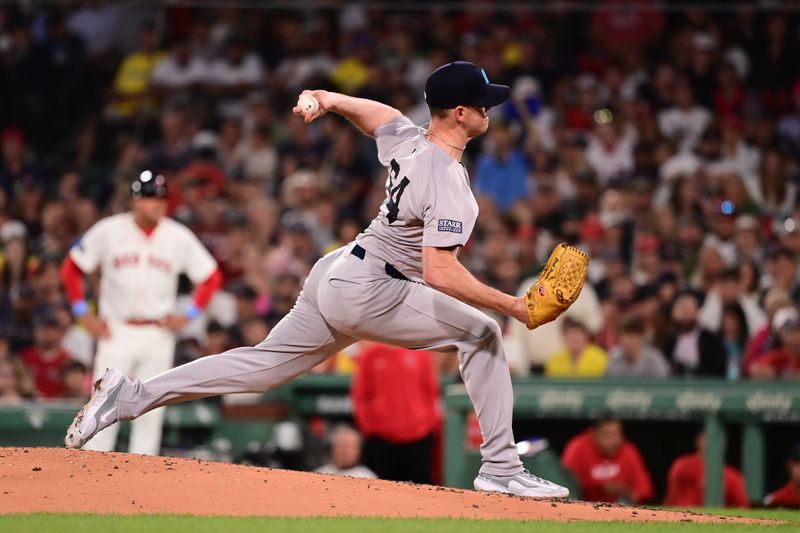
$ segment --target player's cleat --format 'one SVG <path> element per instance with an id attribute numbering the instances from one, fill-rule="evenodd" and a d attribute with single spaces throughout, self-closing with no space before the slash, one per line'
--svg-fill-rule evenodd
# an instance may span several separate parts
<path id="1" fill-rule="evenodd" d="M 68 429 L 64 440 L 66 447 L 75 449 L 80 448 L 96 434 L 116 421 L 114 415 L 118 395 L 126 377 L 119 371 L 114 369 L 107 369 L 105 373 L 94 385 L 94 391 L 91 398 L 78 413 Z"/>
<path id="2" fill-rule="evenodd" d="M 536 498 L 563 498 L 569 495 L 568 489 L 542 478 L 535 476 L 526 469 L 513 476 L 502 477 L 481 473 L 474 479 L 474 488 L 480 491 L 497 492 Z"/>

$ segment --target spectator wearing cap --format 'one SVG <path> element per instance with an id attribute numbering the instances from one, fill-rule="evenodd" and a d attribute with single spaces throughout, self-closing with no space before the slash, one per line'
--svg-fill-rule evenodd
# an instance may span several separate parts
<path id="1" fill-rule="evenodd" d="M 71 356 L 60 346 L 63 331 L 56 316 L 50 312 L 45 312 L 36 318 L 34 326 L 34 344 L 20 352 L 20 358 L 32 375 L 35 384 L 37 396 L 47 398 L 61 397 L 65 390 L 62 378 L 62 368 L 71 360 Z"/>
<path id="2" fill-rule="evenodd" d="M 800 317 L 796 309 L 790 307 L 788 311 L 775 313 L 778 324 L 778 338 L 781 346 L 764 354 L 753 361 L 750 367 L 750 373 L 753 378 L 760 379 L 775 379 L 780 378 L 796 380 L 800 378 Z"/>
<path id="3" fill-rule="evenodd" d="M 475 163 L 476 170 L 473 185 L 476 195 L 484 195 L 490 197 L 501 211 L 508 211 L 515 202 L 524 198 L 530 193 L 529 177 L 530 165 L 523 152 L 515 147 L 513 135 L 509 127 L 502 123 L 491 128 L 487 140 L 484 144 L 484 150 Z"/>
<path id="4" fill-rule="evenodd" d="M 702 507 L 704 500 L 705 472 L 704 474 L 705 434 L 702 430 L 697 435 L 695 439 L 696 452 L 678 457 L 671 465 L 668 473 L 666 493 L 663 505 L 685 507 Z M 744 508 L 749 507 L 749 503 L 744 479 L 740 471 L 726 464 L 723 471 L 723 490 L 725 507 L 734 508 Z"/>
<path id="5" fill-rule="evenodd" d="M 586 325 L 573 317 L 567 317 L 561 324 L 565 347 L 552 354 L 545 363 L 544 373 L 547 377 L 564 378 L 595 378 L 604 376 L 608 363 L 608 357 L 606 352 L 598 345 L 591 342 L 591 333 Z"/>
<path id="6" fill-rule="evenodd" d="M 786 467 L 789 477 L 788 482 L 784 485 L 771 493 L 764 498 L 764 505 L 770 507 L 776 507 L 800 509 L 800 442 L 794 444 L 787 458 Z"/>
<path id="7" fill-rule="evenodd" d="M 623 321 L 620 329 L 619 346 L 611 350 L 609 356 L 610 360 L 605 376 L 615 378 L 665 378 L 670 376 L 670 368 L 662 353 L 647 341 L 644 322 L 636 316 Z"/>
<path id="8" fill-rule="evenodd" d="M 722 377 L 726 375 L 727 361 L 726 351 L 721 339 L 718 335 L 702 327 L 698 320 L 700 300 L 696 294 L 689 292 L 685 292 L 677 297 L 672 307 L 671 313 L 673 334 L 666 339 L 663 351 L 671 363 L 674 375 L 683 376 L 712 377 Z"/>

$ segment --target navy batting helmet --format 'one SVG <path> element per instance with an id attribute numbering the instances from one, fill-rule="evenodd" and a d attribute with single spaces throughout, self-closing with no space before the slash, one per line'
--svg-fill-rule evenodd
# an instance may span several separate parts
<path id="1" fill-rule="evenodd" d="M 156 174 L 149 170 L 145 170 L 135 179 L 131 185 L 131 194 L 134 199 L 146 197 L 165 198 L 167 194 L 166 183 L 166 178 L 160 174 Z"/>

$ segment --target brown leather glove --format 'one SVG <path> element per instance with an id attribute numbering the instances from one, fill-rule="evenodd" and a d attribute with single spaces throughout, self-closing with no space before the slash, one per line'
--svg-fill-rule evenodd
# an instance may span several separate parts
<path id="1" fill-rule="evenodd" d="M 532 330 L 541 325 L 552 321 L 564 312 L 578 297 L 586 279 L 589 261 L 588 255 L 576 248 L 565 243 L 561 243 L 554 249 L 549 258 L 537 281 L 529 288 L 524 297 L 529 317 L 528 328 Z"/>

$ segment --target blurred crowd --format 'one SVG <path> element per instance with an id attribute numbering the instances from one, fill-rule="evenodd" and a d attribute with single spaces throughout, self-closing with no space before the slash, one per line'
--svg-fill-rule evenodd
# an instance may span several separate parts
<path id="1" fill-rule="evenodd" d="M 182 333 L 177 363 L 261 340 L 290 308 L 311 265 L 325 252 L 353 239 L 375 214 L 384 198 L 385 171 L 376 161 L 374 142 L 333 115 L 308 126 L 290 112 L 303 88 L 325 88 L 389 103 L 421 125 L 429 119 L 423 97 L 424 80 L 435 67 L 457 58 L 483 65 L 491 81 L 512 86 L 512 100 L 492 110 L 489 134 L 471 143 L 464 158 L 482 211 L 472 239 L 459 258 L 482 280 L 511 294 L 526 289 L 556 242 L 567 241 L 586 249 L 592 257 L 588 283 L 576 305 L 561 320 L 532 332 L 503 320 L 510 366 L 517 375 L 644 377 L 797 378 L 800 374 L 799 282 L 800 218 L 796 200 L 800 158 L 800 16 L 773 3 L 765 9 L 746 3 L 714 13 L 695 8 L 659 10 L 660 2 L 637 2 L 635 10 L 612 1 L 595 11 L 506 11 L 481 1 L 463 12 L 435 6 L 425 12 L 376 10 L 357 3 L 316 11 L 137 6 L 95 0 L 65 4 L 2 3 L 0 13 L 0 399 L 81 395 L 94 340 L 73 322 L 58 278 L 58 267 L 71 243 L 100 217 L 126 210 L 131 179 L 144 167 L 168 176 L 170 215 L 190 227 L 214 255 L 224 273 L 224 287 L 204 316 Z M 357 349 L 334 359 L 320 371 L 352 371 Z M 455 373 L 455 358 L 437 358 L 440 373 Z"/>

